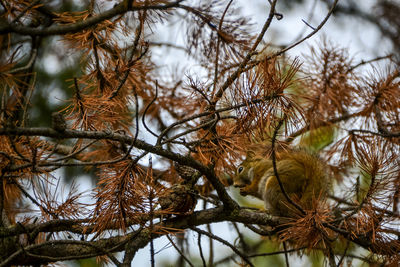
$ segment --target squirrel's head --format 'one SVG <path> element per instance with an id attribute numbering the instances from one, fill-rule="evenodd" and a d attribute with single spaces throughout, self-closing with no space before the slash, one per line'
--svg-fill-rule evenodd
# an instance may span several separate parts
<path id="1" fill-rule="evenodd" d="M 261 156 L 251 151 L 248 151 L 245 160 L 237 167 L 236 174 L 233 180 L 233 185 L 236 187 L 242 188 L 252 183 L 255 178 L 260 178 L 259 176 L 265 171 L 271 167 L 271 161 L 267 158 L 261 155 Z"/>
<path id="2" fill-rule="evenodd" d="M 245 186 L 250 184 L 254 177 L 254 166 L 252 166 L 251 162 L 246 160 L 245 160 L 237 167 L 236 174 L 235 176 L 233 185 L 240 188 L 245 187 Z"/>

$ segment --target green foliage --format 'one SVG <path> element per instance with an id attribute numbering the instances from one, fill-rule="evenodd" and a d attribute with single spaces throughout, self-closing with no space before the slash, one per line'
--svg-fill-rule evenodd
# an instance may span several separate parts
<path id="1" fill-rule="evenodd" d="M 271 266 L 282 267 L 286 266 L 285 260 L 284 258 L 284 254 L 277 254 L 279 255 L 264 256 L 256 257 L 253 262 L 255 266 Z M 282 247 L 281 246 L 278 242 L 268 239 L 266 239 L 259 248 L 257 252 L 260 253 L 272 252 L 277 251 L 282 251 Z"/>
<path id="2" fill-rule="evenodd" d="M 326 126 L 317 128 L 310 131 L 302 135 L 301 137 L 299 146 L 304 147 L 311 151 L 316 152 L 320 151 L 329 145 L 335 140 L 336 136 L 336 127 L 333 125 L 329 126 Z"/>
<path id="3" fill-rule="evenodd" d="M 96 258 L 89 258 L 87 259 L 81 259 L 74 262 L 73 265 L 77 267 L 98 267 L 99 265 L 96 260 Z"/>
<path id="4" fill-rule="evenodd" d="M 356 201 L 359 203 L 364 199 L 367 194 L 372 180 L 372 176 L 368 173 L 363 171 L 360 171 L 360 175 L 357 177 L 356 186 Z"/>

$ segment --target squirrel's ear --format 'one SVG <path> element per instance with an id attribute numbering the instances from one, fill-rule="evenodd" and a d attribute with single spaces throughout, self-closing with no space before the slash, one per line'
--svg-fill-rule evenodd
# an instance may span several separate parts
<path id="1" fill-rule="evenodd" d="M 254 151 L 250 150 L 249 149 L 246 153 L 246 157 L 247 159 L 255 157 L 256 153 Z"/>

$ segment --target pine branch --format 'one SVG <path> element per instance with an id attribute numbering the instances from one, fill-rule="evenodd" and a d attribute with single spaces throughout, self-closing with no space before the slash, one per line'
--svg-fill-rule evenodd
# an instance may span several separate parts
<path id="1" fill-rule="evenodd" d="M 17 136 L 37 136 L 59 138 L 77 138 L 101 140 L 102 139 L 107 140 L 118 141 L 124 144 L 132 145 L 139 149 L 162 156 L 171 160 L 178 162 L 179 164 L 192 167 L 200 172 L 208 179 L 215 189 L 227 209 L 232 210 L 237 209 L 238 205 L 227 193 L 224 185 L 219 180 L 212 168 L 203 165 L 191 157 L 189 156 L 183 156 L 158 146 L 154 146 L 146 142 L 139 139 L 135 139 L 130 136 L 124 135 L 109 131 L 86 131 L 70 130 L 68 129 L 61 133 L 51 128 L 0 128 L 0 135 Z M 15 166 L 8 169 L 10 171 L 14 171 L 18 169 L 30 167 L 30 163 L 24 166 Z M 54 162 L 53 165 L 57 165 Z"/>
<path id="2" fill-rule="evenodd" d="M 36 28 L 24 26 L 19 25 L 11 23 L 5 23 L 3 22 L 0 26 L 0 35 L 4 34 L 13 33 L 17 33 L 22 35 L 37 36 L 64 35 L 62 34 L 73 33 L 78 32 L 87 28 L 93 26 L 106 20 L 112 19 L 112 18 L 130 11 L 151 10 L 166 10 L 179 7 L 179 5 L 183 0 L 172 2 L 168 4 L 162 5 L 152 5 L 128 6 L 129 0 L 125 0 L 119 4 L 115 5 L 114 7 L 95 16 L 93 16 L 83 21 L 77 22 L 72 24 L 64 25 L 57 25 L 45 28 Z"/>

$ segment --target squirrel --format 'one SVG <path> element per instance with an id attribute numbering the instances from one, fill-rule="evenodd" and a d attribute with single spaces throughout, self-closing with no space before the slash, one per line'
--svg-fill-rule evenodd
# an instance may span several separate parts
<path id="1" fill-rule="evenodd" d="M 290 198 L 305 210 L 309 210 L 313 208 L 313 201 L 325 198 L 329 191 L 330 185 L 325 164 L 320 160 L 318 156 L 310 152 L 303 150 L 290 150 L 276 152 L 276 169 L 285 191 Z M 260 199 L 264 200 L 266 210 L 273 215 L 285 217 L 291 217 L 299 213 L 296 207 L 289 203 L 284 195 L 274 174 L 274 170 L 272 161 L 270 157 L 259 154 L 253 151 L 248 151 L 246 158 L 237 168 L 235 177 L 233 178 L 234 186 L 240 188 L 240 194 L 244 196 L 251 195 Z"/>

